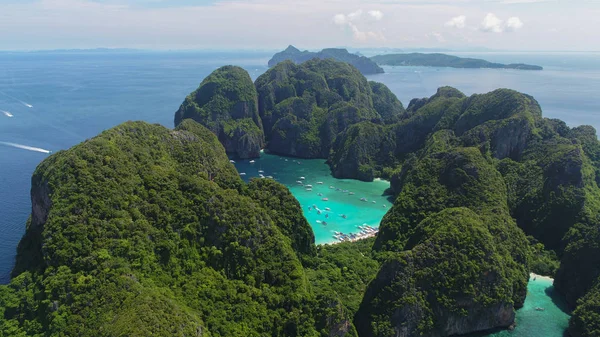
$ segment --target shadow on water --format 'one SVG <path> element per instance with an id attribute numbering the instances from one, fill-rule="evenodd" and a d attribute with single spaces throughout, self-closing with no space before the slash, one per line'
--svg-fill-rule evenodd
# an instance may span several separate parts
<path id="1" fill-rule="evenodd" d="M 510 332 L 506 329 L 498 328 L 496 329 L 486 330 L 486 331 L 462 335 L 460 336 L 469 337 L 486 337 L 491 335 L 492 334 L 500 333 L 501 332 L 505 332 L 509 333 Z"/>
<path id="2" fill-rule="evenodd" d="M 554 286 L 552 286 L 545 289 L 546 294 L 552 301 L 556 306 L 558 308 L 565 313 L 570 315 L 571 311 L 568 306 L 563 296 L 558 292 Z"/>

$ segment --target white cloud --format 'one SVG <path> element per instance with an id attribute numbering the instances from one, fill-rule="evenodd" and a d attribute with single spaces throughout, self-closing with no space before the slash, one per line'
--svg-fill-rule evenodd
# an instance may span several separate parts
<path id="1" fill-rule="evenodd" d="M 445 43 L 446 41 L 445 37 L 441 34 L 437 32 L 434 32 L 427 34 L 427 38 L 431 39 L 435 39 L 437 42 L 441 43 Z"/>
<path id="2" fill-rule="evenodd" d="M 458 28 L 460 29 L 465 28 L 466 24 L 466 16 L 464 15 L 459 15 L 461 16 L 454 17 L 450 20 L 445 23 L 446 26 L 451 27 Z"/>
<path id="3" fill-rule="evenodd" d="M 358 10 L 356 11 L 351 13 L 347 15 L 348 20 L 350 21 L 354 21 L 360 19 L 363 13 L 363 11 L 362 10 Z"/>
<path id="4" fill-rule="evenodd" d="M 499 18 L 493 13 L 488 13 L 483 20 L 481 24 L 481 30 L 485 32 L 501 33 L 506 31 L 507 32 L 513 32 L 518 30 L 522 28 L 524 24 L 519 17 L 511 17 L 504 21 Z"/>
<path id="5" fill-rule="evenodd" d="M 492 13 L 488 13 L 483 20 L 481 24 L 481 28 L 483 31 L 490 32 L 499 33 L 503 32 L 503 21 L 496 16 L 496 15 Z"/>
<path id="6" fill-rule="evenodd" d="M 378 21 L 382 19 L 383 17 L 383 13 L 381 11 L 377 10 L 372 10 L 368 12 L 368 13 L 371 17 Z"/>
<path id="7" fill-rule="evenodd" d="M 369 23 L 369 19 L 379 21 L 383 18 L 383 12 L 376 10 L 371 10 L 367 12 L 368 16 L 365 20 L 363 16 L 364 11 L 360 10 L 347 14 L 336 14 L 333 18 L 333 22 L 337 25 L 343 27 L 352 33 L 354 40 L 361 42 L 366 42 L 370 40 L 381 41 L 386 41 L 385 37 L 381 31 L 363 30 L 358 27 Z"/>
<path id="8" fill-rule="evenodd" d="M 345 15 L 343 14 L 338 14 L 334 16 L 333 20 L 336 25 L 344 25 L 347 23 L 347 19 Z"/>
<path id="9" fill-rule="evenodd" d="M 511 17 L 507 20 L 506 25 L 506 29 L 511 31 L 515 31 L 523 27 L 524 24 L 523 23 L 518 17 Z"/>

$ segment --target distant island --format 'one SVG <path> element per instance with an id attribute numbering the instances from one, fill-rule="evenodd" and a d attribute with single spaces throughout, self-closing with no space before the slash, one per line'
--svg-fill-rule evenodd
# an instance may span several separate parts
<path id="1" fill-rule="evenodd" d="M 321 59 L 333 59 L 351 64 L 359 70 L 363 75 L 384 73 L 384 70 L 373 61 L 366 57 L 350 53 L 346 49 L 330 48 L 324 49 L 319 52 L 302 51 L 291 45 L 288 48 L 281 52 L 275 54 L 268 63 L 268 67 L 272 67 L 285 60 L 290 60 L 297 64 L 316 58 Z"/>
<path id="2" fill-rule="evenodd" d="M 543 66 L 531 65 L 521 63 L 509 64 L 494 63 L 482 59 L 468 58 L 463 58 L 451 55 L 436 53 L 427 54 L 423 53 L 407 53 L 405 54 L 399 54 L 379 55 L 369 58 L 379 65 L 398 66 L 418 66 L 441 67 L 464 68 L 481 68 L 504 69 L 531 70 L 543 70 Z"/>

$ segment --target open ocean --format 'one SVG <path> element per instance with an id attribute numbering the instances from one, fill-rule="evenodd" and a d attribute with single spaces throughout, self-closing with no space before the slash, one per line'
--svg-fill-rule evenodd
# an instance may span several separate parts
<path id="1" fill-rule="evenodd" d="M 17 244 L 23 234 L 30 211 L 30 178 L 37 165 L 52 152 L 66 149 L 107 129 L 128 120 L 142 120 L 173 128 L 173 115 L 186 95 L 195 89 L 205 76 L 222 65 L 233 64 L 243 66 L 254 79 L 267 70 L 267 62 L 273 52 L 178 52 L 104 51 L 66 52 L 0 53 L 0 283 L 7 283 L 14 260 Z M 586 123 L 600 129 L 600 54 L 590 53 L 454 53 L 460 56 L 480 57 L 491 61 L 507 63 L 520 62 L 545 66 L 543 71 L 406 67 L 385 67 L 386 73 L 367 77 L 371 80 L 385 83 L 407 107 L 410 98 L 431 96 L 439 86 L 451 85 L 468 94 L 488 92 L 497 88 L 512 88 L 534 96 L 541 105 L 545 116 L 564 120 L 570 127 Z M 305 161 L 300 165 L 281 165 L 285 160 L 275 156 L 264 156 L 251 167 L 249 163 L 241 162 L 236 165 L 256 176 L 260 169 L 286 183 L 301 203 L 319 243 L 331 241 L 331 231 L 347 231 L 363 223 L 375 226 L 390 204 L 381 194 L 388 185 L 384 182 L 364 183 L 331 179 L 323 161 Z M 545 303 L 547 311 L 521 310 L 518 314 L 519 328 L 512 333 L 501 332 L 513 336 L 532 336 L 531 331 L 544 331 L 543 337 L 562 337 L 568 316 L 558 307 L 554 311 L 551 284 L 542 284 L 538 281 L 530 283 L 528 303 Z M 321 193 L 314 187 L 313 192 L 327 194 L 329 201 L 317 204 L 320 209 L 331 208 L 331 217 L 326 226 L 316 221 L 329 220 L 307 210 L 315 197 L 293 183 L 302 175 L 314 186 L 317 181 L 324 182 Z M 356 192 L 352 197 L 329 187 L 329 185 Z M 558 323 L 551 329 L 547 323 L 552 320 Z M 359 202 L 365 196 L 370 202 Z M 346 214 L 348 219 L 341 218 L 339 214 Z"/>

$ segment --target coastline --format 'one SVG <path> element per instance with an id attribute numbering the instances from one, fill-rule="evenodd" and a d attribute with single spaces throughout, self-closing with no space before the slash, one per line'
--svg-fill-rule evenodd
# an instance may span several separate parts
<path id="1" fill-rule="evenodd" d="M 369 238 L 374 237 L 377 235 L 378 231 L 376 232 L 372 232 L 364 234 L 356 234 L 357 236 L 356 238 L 344 240 L 345 241 L 333 240 L 333 241 L 320 244 L 316 244 L 319 245 L 333 245 L 342 243 L 347 242 L 354 242 Z"/>
<path id="2" fill-rule="evenodd" d="M 534 279 L 539 279 L 552 282 L 554 281 L 554 279 L 548 276 L 539 275 L 532 272 L 531 274 L 530 272 L 530 281 L 532 281 Z"/>

